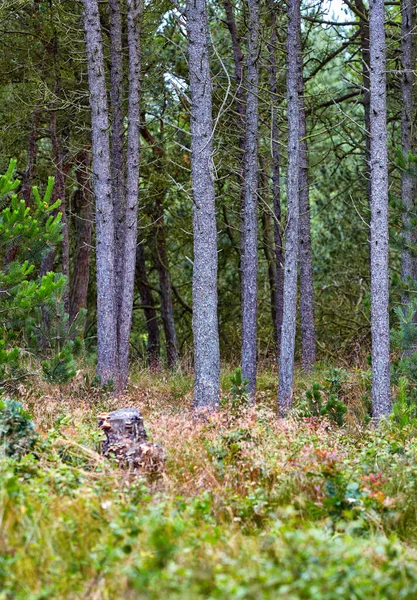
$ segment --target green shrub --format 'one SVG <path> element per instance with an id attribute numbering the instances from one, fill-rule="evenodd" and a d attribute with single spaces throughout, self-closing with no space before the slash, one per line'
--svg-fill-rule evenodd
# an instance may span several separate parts
<path id="1" fill-rule="evenodd" d="M 14 458 L 19 459 L 25 454 L 30 452 L 34 449 L 37 439 L 33 422 L 30 416 L 23 408 L 22 403 L 12 400 L 4 399 L 0 401 L 0 438 L 1 448 L 5 455 Z"/>

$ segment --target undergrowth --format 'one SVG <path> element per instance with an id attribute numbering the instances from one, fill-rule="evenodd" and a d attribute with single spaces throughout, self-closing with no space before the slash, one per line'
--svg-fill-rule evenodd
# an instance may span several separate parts
<path id="1" fill-rule="evenodd" d="M 22 385 L 14 393 L 32 415 L 38 432 L 24 452 L 13 458 L 4 445 L 0 468 L 0 600 L 82 599 L 99 600 L 181 598 L 268 599 L 417 598 L 416 542 L 417 438 L 413 423 L 395 416 L 375 430 L 368 424 L 369 373 L 362 371 L 342 371 L 323 367 L 310 376 L 297 377 L 295 414 L 284 421 L 276 417 L 276 376 L 270 372 L 261 373 L 257 406 L 248 407 L 240 374 L 227 369 L 222 375 L 222 409 L 204 422 L 190 417 L 192 378 L 186 373 L 136 373 L 126 398 L 116 400 L 109 391 L 96 388 L 82 373 L 68 386 Z M 167 458 L 165 472 L 158 480 L 134 477 L 103 458 L 99 452 L 101 435 L 96 426 L 97 413 L 122 406 L 136 406 L 142 411 L 150 439 L 164 446 Z M 346 410 L 325 415 L 306 409 L 306 399 L 314 403 L 314 389 L 320 405 L 343 403 Z M 12 406 L 19 418 L 14 432 L 33 435 L 31 426 L 24 423 L 25 413 L 16 405 Z"/>

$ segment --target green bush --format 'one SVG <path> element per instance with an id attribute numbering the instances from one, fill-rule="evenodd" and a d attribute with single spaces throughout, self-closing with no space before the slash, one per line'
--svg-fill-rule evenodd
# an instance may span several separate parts
<path id="1" fill-rule="evenodd" d="M 21 403 L 13 400 L 4 399 L 0 401 L 0 440 L 1 448 L 5 455 L 14 458 L 19 459 L 25 454 L 29 453 L 34 449 L 37 439 L 33 422 L 30 415 L 24 410 Z"/>
<path id="2" fill-rule="evenodd" d="M 0 309 L 2 316 L 0 328 L 0 387 L 24 376 L 24 355 L 33 355 L 43 360 L 43 370 L 49 381 L 65 382 L 75 374 L 73 352 L 80 343 L 80 334 L 84 313 L 79 316 L 76 322 L 69 326 L 63 299 L 67 283 L 64 275 L 50 272 L 40 277 L 39 271 L 42 260 L 61 240 L 62 227 L 59 200 L 50 204 L 54 182 L 53 178 L 49 178 L 45 193 L 42 197 L 37 188 L 33 187 L 33 201 L 29 207 L 15 192 L 20 183 L 13 175 L 17 161 L 11 161 L 8 170 L 0 179 L 0 290 Z"/>

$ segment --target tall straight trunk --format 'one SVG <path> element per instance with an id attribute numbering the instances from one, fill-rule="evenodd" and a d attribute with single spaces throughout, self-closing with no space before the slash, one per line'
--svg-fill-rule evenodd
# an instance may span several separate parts
<path id="1" fill-rule="evenodd" d="M 416 16 L 416 0 L 402 0 L 402 81 L 402 115 L 401 119 L 402 149 L 405 158 L 409 152 L 414 152 L 414 148 L 412 131 L 416 112 L 414 95 L 416 56 L 416 40 L 415 36 Z M 415 178 L 405 171 L 402 176 L 403 231 L 405 245 L 402 255 L 402 279 L 406 283 L 417 278 L 417 267 L 415 258 L 410 250 L 417 244 L 417 237 L 415 228 L 412 224 L 412 216 L 415 206 L 415 195 L 416 191 Z M 409 299 L 407 294 L 405 300 Z"/>
<path id="2" fill-rule="evenodd" d="M 230 0 L 223 0 L 226 16 L 226 23 L 230 33 L 232 44 L 234 63 L 234 71 L 236 87 L 235 98 L 235 107 L 237 119 L 239 157 L 239 168 L 237 180 L 240 192 L 240 211 L 243 218 L 245 196 L 245 186 L 244 169 L 245 155 L 246 133 L 246 110 L 245 106 L 246 102 L 246 91 L 244 81 L 244 56 L 242 51 L 240 38 L 234 15 L 233 8 Z M 244 252 L 244 231 L 241 225 L 240 239 L 239 276 L 242 287 L 242 259 Z"/>
<path id="3" fill-rule="evenodd" d="M 167 363 L 169 368 L 173 368 L 177 364 L 179 357 L 179 352 L 175 325 L 170 273 L 168 264 L 168 260 L 164 219 L 163 198 L 157 196 L 155 206 L 155 238 L 156 260 L 156 266 L 158 273 L 160 286 L 161 304 L 161 315 L 165 334 L 167 358 Z"/>
<path id="4" fill-rule="evenodd" d="M 299 202 L 300 222 L 299 242 L 300 244 L 299 253 L 300 303 L 300 312 L 302 347 L 302 366 L 305 371 L 310 371 L 316 360 L 316 335 L 314 319 L 314 296 L 313 273 L 312 252 L 310 226 L 310 213 L 308 167 L 307 126 L 304 96 L 305 90 L 304 84 L 301 30 L 301 19 L 299 19 L 298 42 L 298 79 L 299 85 L 300 147 Z"/>
<path id="5" fill-rule="evenodd" d="M 287 221 L 285 247 L 284 302 L 279 371 L 278 406 L 281 416 L 285 416 L 288 410 L 292 406 L 296 323 L 297 295 L 297 270 L 299 243 L 299 219 L 300 131 L 300 123 L 299 82 L 298 53 L 299 49 L 298 38 L 300 15 L 300 0 L 288 0 L 287 67 L 287 103 L 288 125 L 288 162 L 287 185 Z"/>
<path id="6" fill-rule="evenodd" d="M 87 308 L 87 303 L 90 268 L 90 260 L 92 236 L 93 225 L 92 221 L 93 213 L 93 196 L 90 184 L 90 152 L 86 150 L 82 152 L 76 174 L 78 188 L 74 196 L 75 227 L 76 231 L 76 242 L 73 261 L 74 266 L 71 280 L 69 310 L 70 322 L 73 321 L 81 310 Z"/>
<path id="7" fill-rule="evenodd" d="M 264 199 L 264 204 L 261 211 L 262 233 L 262 247 L 265 259 L 267 263 L 268 280 L 270 292 L 270 300 L 271 316 L 274 333 L 274 343 L 277 338 L 276 296 L 276 267 L 274 247 L 273 229 L 270 205 Z M 264 194 L 268 197 L 269 186 L 268 175 L 264 161 L 260 156 L 260 163 L 262 183 L 262 189 L 259 193 Z"/>
<path id="8" fill-rule="evenodd" d="M 147 344 L 148 364 L 151 369 L 156 369 L 159 367 L 160 349 L 160 339 L 158 321 L 156 310 L 154 305 L 154 301 L 147 274 L 145 257 L 144 244 L 138 243 L 136 253 L 136 264 L 135 268 L 136 274 L 136 279 L 140 297 L 144 312 L 148 337 Z"/>
<path id="9" fill-rule="evenodd" d="M 371 130 L 370 117 L 371 104 L 370 101 L 370 50 L 369 48 L 370 42 L 369 21 L 368 12 L 362 0 L 355 0 L 355 6 L 360 15 L 359 25 L 360 31 L 361 54 L 362 60 L 362 74 L 363 96 L 364 107 L 365 127 L 366 131 L 365 136 L 365 172 L 367 184 L 367 192 L 369 207 L 371 202 L 370 158 L 371 146 L 370 128 Z"/>
<path id="10" fill-rule="evenodd" d="M 133 304 L 138 220 L 140 125 L 140 27 L 139 19 L 142 13 L 142 0 L 127 0 L 127 13 L 129 60 L 128 131 L 126 197 L 124 223 L 123 255 L 123 265 L 122 278 L 119 284 L 122 291 L 118 315 L 118 344 L 119 388 L 122 392 L 126 388 L 128 377 L 129 351 Z"/>
<path id="11" fill-rule="evenodd" d="M 276 21 L 276 8 L 274 5 L 274 0 L 269 0 L 269 5 L 271 29 L 271 36 L 268 44 L 269 60 L 269 83 L 271 95 L 272 114 L 271 133 L 272 173 L 272 185 L 274 216 L 274 240 L 276 271 L 275 282 L 275 324 L 277 355 L 279 358 L 283 317 L 284 262 L 282 237 L 281 214 L 280 157 L 279 143 L 279 120 L 277 108 L 278 97 L 277 80 L 276 48 L 277 44 Z"/>
<path id="12" fill-rule="evenodd" d="M 194 408 L 218 409 L 219 395 L 220 358 L 217 307 L 217 275 L 218 263 L 212 143 L 213 132 L 212 109 L 212 87 L 209 60 L 207 9 L 205 0 L 187 0 L 186 8 L 191 106 L 191 168 L 193 199 L 194 264 L 193 275 L 193 319 L 195 380 L 194 385 Z"/>
<path id="13" fill-rule="evenodd" d="M 98 352 L 97 373 L 103 383 L 112 380 L 117 383 L 117 337 L 114 260 L 115 248 L 114 220 L 112 194 L 109 124 L 102 39 L 97 0 L 83 0 L 84 10 L 83 14 L 87 56 L 91 111 L 94 190 L 96 201 L 96 245 L 97 299 L 97 344 Z"/>
<path id="14" fill-rule="evenodd" d="M 259 5 L 258 0 L 248 0 L 249 13 L 247 75 L 245 167 L 244 171 L 245 183 L 245 196 L 243 220 L 243 235 L 244 251 L 242 265 L 242 377 L 248 381 L 248 393 L 251 401 L 255 401 L 256 387 L 257 359 L 257 282 L 258 260 L 257 248 L 258 240 L 257 200 L 258 186 L 258 84 L 259 74 L 258 70 L 259 36 Z"/>
<path id="15" fill-rule="evenodd" d="M 169 368 L 173 368 L 179 360 L 179 351 L 175 324 L 170 272 L 168 262 L 168 258 L 165 229 L 164 208 L 164 200 L 166 192 L 166 187 L 164 179 L 164 175 L 166 168 L 166 164 L 164 160 L 164 148 L 160 146 L 155 138 L 142 121 L 141 134 L 145 140 L 149 143 L 152 148 L 155 161 L 155 170 L 160 175 L 157 179 L 155 195 L 156 199 L 153 214 L 155 238 L 155 261 L 159 278 L 161 302 L 161 316 L 163 324 L 166 344 L 167 362 Z"/>
<path id="16" fill-rule="evenodd" d="M 115 277 L 117 282 L 116 289 L 116 299 L 118 314 L 121 310 L 122 298 L 122 287 L 120 283 L 123 279 L 124 261 L 123 253 L 125 229 L 125 169 L 124 146 L 123 101 L 123 57 L 122 34 L 122 16 L 120 0 L 109 0 L 109 6 L 110 26 L 109 30 L 110 38 L 110 77 L 111 121 L 111 138 L 112 192 L 114 211 L 115 233 Z"/>
<path id="17" fill-rule="evenodd" d="M 66 205 L 66 176 L 64 169 L 63 153 L 57 130 L 56 107 L 53 105 L 50 118 L 50 126 L 51 138 L 55 167 L 55 175 L 54 198 L 62 200 L 59 209 L 62 215 L 62 222 L 63 226 L 62 235 L 62 272 L 67 278 L 67 286 L 65 296 L 65 305 L 67 312 L 69 309 L 69 299 L 68 294 L 70 270 L 70 255 L 69 232 Z M 54 93 L 59 94 L 58 84 Z"/>
<path id="18" fill-rule="evenodd" d="M 376 422 L 391 411 L 390 392 L 390 364 L 389 315 L 388 311 L 389 291 L 388 253 L 389 245 L 388 220 L 388 170 L 386 92 L 386 56 L 384 0 L 370 0 L 369 24 L 370 28 L 370 53 L 371 131 L 371 294 L 372 365 L 372 404 L 373 416 Z"/>

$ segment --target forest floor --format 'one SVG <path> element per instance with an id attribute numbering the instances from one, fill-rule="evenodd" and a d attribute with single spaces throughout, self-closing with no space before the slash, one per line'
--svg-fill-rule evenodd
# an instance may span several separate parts
<path id="1" fill-rule="evenodd" d="M 204 422 L 191 418 L 192 379 L 189 374 L 140 371 L 133 376 L 128 395 L 120 400 L 89 386 L 81 373 L 72 384 L 59 388 L 40 383 L 20 387 L 18 397 L 33 416 L 40 438 L 35 451 L 19 460 L 0 458 L 0 600 L 83 599 L 94 600 L 165 599 L 316 599 L 417 599 L 417 431 L 411 423 L 400 426 L 393 418 L 375 430 L 368 422 L 370 373 L 359 369 L 348 371 L 321 366 L 309 377 L 297 375 L 296 397 L 301 407 L 309 388 L 325 397 L 333 393 L 349 407 L 342 428 L 328 418 L 304 417 L 300 411 L 284 421 L 276 418 L 276 375 L 267 369 L 260 373 L 257 407 L 243 408 L 238 379 L 231 386 L 229 369 L 222 372 L 223 399 L 221 411 Z M 133 405 L 142 411 L 149 437 L 164 448 L 167 460 L 162 474 L 135 478 L 98 454 L 101 435 L 96 422 L 100 412 Z"/>

